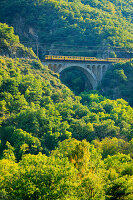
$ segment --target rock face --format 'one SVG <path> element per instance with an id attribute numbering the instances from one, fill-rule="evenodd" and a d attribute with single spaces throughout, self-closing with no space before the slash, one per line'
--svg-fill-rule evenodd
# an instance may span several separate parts
<path id="1" fill-rule="evenodd" d="M 9 57 L 14 58 L 32 58 L 32 59 L 36 58 L 36 56 L 32 50 L 32 49 L 26 47 L 20 43 L 19 38 L 19 37 L 14 34 L 14 30 L 13 27 L 9 27 L 8 25 L 0 23 L 0 45 L 1 43 L 0 48 L 0 55 Z"/>

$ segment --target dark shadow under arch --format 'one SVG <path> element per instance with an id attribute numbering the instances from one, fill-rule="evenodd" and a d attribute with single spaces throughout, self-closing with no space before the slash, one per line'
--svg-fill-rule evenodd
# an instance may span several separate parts
<path id="1" fill-rule="evenodd" d="M 84 91 L 88 91 L 93 89 L 93 87 L 85 72 L 86 71 L 81 68 L 82 67 L 76 67 L 78 66 L 74 67 L 75 66 L 66 68 L 60 72 L 60 78 L 62 82 L 66 85 L 77 95 Z"/>

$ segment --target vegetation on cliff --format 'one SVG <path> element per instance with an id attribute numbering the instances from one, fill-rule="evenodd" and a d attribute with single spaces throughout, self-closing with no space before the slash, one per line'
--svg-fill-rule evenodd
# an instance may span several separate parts
<path id="1" fill-rule="evenodd" d="M 4 0 L 0 5 L 0 14 L 1 22 L 5 22 L 15 27 L 16 33 L 20 35 L 21 40 L 27 41 L 27 45 L 31 45 L 35 48 L 36 42 L 39 42 L 41 46 L 40 49 L 40 57 L 45 53 L 54 53 L 70 55 L 74 54 L 91 56 L 95 55 L 102 56 L 108 56 L 108 50 L 112 51 L 110 56 L 115 56 L 115 54 L 118 56 L 128 56 L 130 55 L 120 52 L 118 52 L 122 50 L 114 48 L 113 52 L 110 46 L 125 47 L 129 49 L 133 47 L 133 32 L 132 34 L 133 26 L 132 16 L 133 10 L 133 5 L 131 0 L 90 0 L 70 0 L 72 1 L 64 0 L 22 0 L 18 1 L 14 0 Z M 92 46 L 92 47 L 88 49 L 88 46 Z M 31 44 L 29 42 L 35 42 Z"/>
<path id="2" fill-rule="evenodd" d="M 33 51 L 32 50 L 32 49 L 26 47 L 20 43 L 19 38 L 19 37 L 14 34 L 14 30 L 13 27 L 10 27 L 6 24 L 4 24 L 0 23 L 0 55 L 6 56 L 14 58 L 21 58 L 19 57 L 24 58 L 37 58 Z"/>

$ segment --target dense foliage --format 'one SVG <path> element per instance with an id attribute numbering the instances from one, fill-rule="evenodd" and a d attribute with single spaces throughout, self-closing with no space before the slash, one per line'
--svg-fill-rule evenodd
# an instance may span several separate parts
<path id="1" fill-rule="evenodd" d="M 85 141 L 80 142 L 74 139 L 66 140 L 59 144 L 59 148 L 53 151 L 52 154 L 48 157 L 40 153 L 37 155 L 33 155 L 29 154 L 24 156 L 20 162 L 16 163 L 11 159 L 2 159 L 0 162 L 0 172 L 1 170 L 0 178 L 0 196 L 2 200 L 6 199 L 15 200 L 20 199 L 24 200 L 45 199 L 64 199 L 68 200 L 89 199 L 96 200 L 98 199 L 103 200 L 107 199 L 111 200 L 116 199 L 131 200 L 133 197 L 132 189 L 133 187 L 133 161 L 130 156 L 125 154 L 119 153 L 113 156 L 109 156 L 103 160 L 101 159 L 101 155 L 98 149 L 94 148 L 94 146 Z"/>
<path id="2" fill-rule="evenodd" d="M 53 149 L 57 146 L 58 142 L 71 137 L 71 136 L 79 140 L 86 139 L 90 142 L 96 138 L 101 139 L 105 137 L 116 137 L 131 140 L 133 132 L 132 130 L 133 122 L 133 109 L 128 104 L 128 103 L 121 99 L 115 100 L 109 100 L 96 94 L 81 93 L 82 100 L 74 95 L 66 86 L 62 85 L 56 74 L 45 67 L 37 60 L 15 59 L 0 57 L 0 84 L 0 120 L 1 126 L 0 130 L 2 138 L 2 148 L 3 150 L 7 140 L 14 147 L 19 160 L 21 156 L 20 150 L 24 144 L 28 145 L 28 152 L 38 153 L 40 151 L 46 152 Z M 80 99 L 84 105 L 80 104 Z"/>
<path id="3" fill-rule="evenodd" d="M 1 140 L 0 149 L 1 153 L 0 170 L 0 199 L 15 200 L 20 199 L 24 200 L 39 199 L 75 199 L 75 200 L 88 198 L 93 200 L 100 199 L 127 199 L 129 200 L 133 198 L 132 190 L 133 184 L 133 172 L 132 168 L 133 164 L 133 141 L 132 137 L 133 131 L 133 109 L 129 106 L 127 102 L 121 99 L 115 100 L 109 100 L 104 97 L 94 93 L 82 93 L 80 97 L 76 97 L 66 86 L 62 85 L 57 75 L 43 66 L 38 60 L 15 59 L 0 57 L 0 124 L 1 122 L 0 133 Z"/>
<path id="4" fill-rule="evenodd" d="M 80 96 L 75 96 L 71 90 L 61 83 L 59 76 L 50 70 L 39 61 L 31 50 L 20 44 L 18 36 L 15 36 L 13 29 L 4 24 L 0 24 L 0 123 L 0 199 L 3 200 L 48 200 L 52 199 L 80 200 L 88 199 L 95 200 L 115 200 L 119 199 L 128 200 L 133 200 L 133 109 L 124 99 L 111 100 L 95 92 L 82 92 Z M 76 44 L 98 45 L 103 42 L 113 45 L 132 46 L 132 1 L 114 1 L 98 0 L 92 1 L 88 0 L 84 1 L 26 0 L 16 0 L 10 1 L 6 0 L 0 6 L 0 11 L 1 20 L 11 23 L 16 16 L 24 22 L 19 24 L 24 26 L 23 31 L 20 35 L 27 38 L 26 26 L 31 26 L 36 28 L 40 41 L 52 43 L 58 42 L 57 37 L 63 38 L 60 42 L 72 44 Z M 119 98 L 123 95 L 122 88 L 131 87 L 132 75 L 132 62 L 115 65 L 109 73 L 105 77 L 102 84 L 103 90 L 108 96 L 113 94 L 106 89 L 106 83 L 115 85 Z M 130 91 L 130 96 L 128 100 L 132 103 L 132 95 Z M 72 33 L 74 37 L 70 39 Z"/>
<path id="5" fill-rule="evenodd" d="M 108 70 L 105 76 L 102 81 L 102 83 L 100 87 L 100 91 L 103 95 L 107 96 L 112 99 L 122 98 L 129 102 L 130 105 L 133 106 L 133 92 L 132 94 L 133 87 L 133 83 L 132 85 L 133 79 L 133 62 L 128 62 L 130 63 L 120 63 L 116 64 L 109 69 L 111 70 Z"/>
<path id="6" fill-rule="evenodd" d="M 21 1 L 13 0 L 5 0 L 0 3 L 0 14 L 1 22 L 5 22 L 14 26 L 17 34 L 21 37 L 21 40 L 30 41 L 34 42 L 39 41 L 41 46 L 39 51 L 43 50 L 41 51 L 40 56 L 45 53 L 63 53 L 67 55 L 70 54 L 88 55 L 108 56 L 108 47 L 111 51 L 111 55 L 116 56 L 112 50 L 113 49 L 108 46 L 112 46 L 132 48 L 133 46 L 133 23 L 132 19 L 133 7 L 132 0 L 87 0 L 70 0 L 72 1 L 64 0 L 19 0 Z M 128 56 L 119 51 L 119 49 L 114 49 L 115 53 L 119 56 Z M 98 46 L 97 48 L 93 48 L 88 50 L 88 46 Z M 36 44 L 32 44 L 33 48 Z"/>

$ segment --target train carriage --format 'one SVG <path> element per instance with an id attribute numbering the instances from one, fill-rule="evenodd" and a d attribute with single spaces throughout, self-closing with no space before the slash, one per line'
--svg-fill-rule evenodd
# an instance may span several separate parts
<path id="1" fill-rule="evenodd" d="M 45 60 L 61 60 L 76 61 L 96 61 L 109 62 L 113 63 L 114 62 L 125 62 L 130 61 L 130 59 L 124 58 L 108 58 L 102 59 L 94 57 L 88 57 L 72 56 L 65 56 L 49 55 L 45 55 Z"/>

